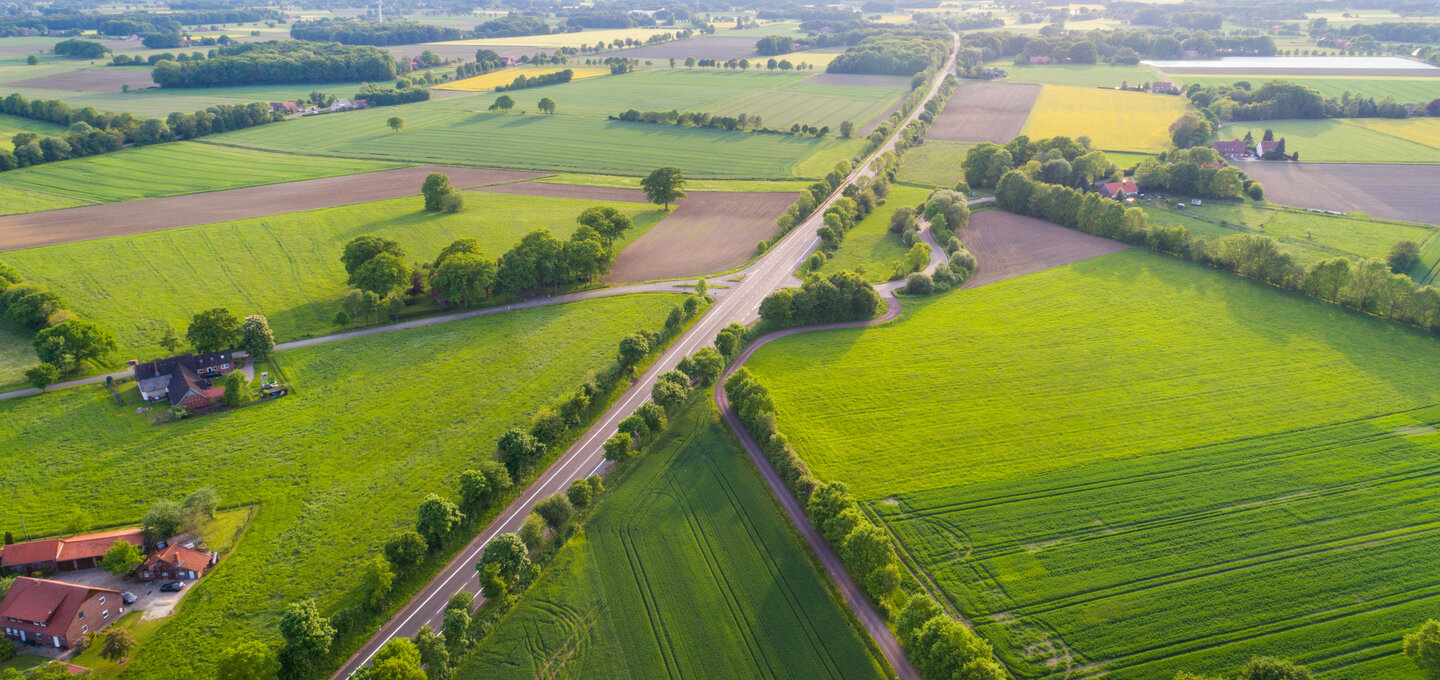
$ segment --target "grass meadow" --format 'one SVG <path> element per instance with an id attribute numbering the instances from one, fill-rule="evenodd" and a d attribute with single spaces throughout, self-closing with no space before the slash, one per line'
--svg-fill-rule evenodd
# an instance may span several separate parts
<path id="1" fill-rule="evenodd" d="M 1429 119 L 1390 120 L 1386 119 L 1327 119 L 1323 120 L 1290 120 L 1250 121 L 1232 124 L 1220 129 L 1220 138 L 1243 137 L 1245 130 L 1252 130 L 1257 139 L 1265 128 L 1273 130 L 1277 138 L 1285 137 L 1287 153 L 1299 153 L 1303 162 L 1425 164 L 1440 163 L 1440 121 Z"/>
<path id="2" fill-rule="evenodd" d="M 990 65 L 1005 70 L 1007 74 L 1005 80 L 1011 82 L 1032 83 L 1097 88 L 1114 88 L 1126 83 L 1132 86 L 1165 79 L 1147 67 L 1139 65 L 1081 64 L 1062 64 L 1017 66 L 1010 62 L 996 62 Z"/>
<path id="3" fill-rule="evenodd" d="M 63 134 L 67 128 L 57 124 L 4 114 L 0 114 L 0 150 L 13 150 L 11 139 L 16 133 L 25 132 L 46 135 Z"/>
<path id="4" fill-rule="evenodd" d="M 497 258 L 533 229 L 544 228 L 565 239 L 577 228 L 576 216 L 591 205 L 610 205 L 631 216 L 637 226 L 616 246 L 618 250 L 658 221 L 664 214 L 652 205 L 471 192 L 466 192 L 466 209 L 455 214 L 425 212 L 422 197 L 409 197 L 206 225 L 55 245 L 0 254 L 0 260 L 62 295 L 81 316 L 102 323 L 116 335 L 120 348 L 114 360 L 145 359 L 162 351 L 157 344 L 166 321 L 182 332 L 194 313 L 221 305 L 239 315 L 265 314 L 279 342 L 337 332 L 333 317 L 348 289 L 339 256 L 345 243 L 359 234 L 373 233 L 400 241 L 411 261 L 428 261 L 457 237 L 477 238 L 486 257 Z M 17 368 L 3 363 L 6 371 L 23 370 L 34 358 Z"/>
<path id="5" fill-rule="evenodd" d="M 862 631 L 857 629 L 750 461 L 706 398 L 693 403 L 632 468 L 606 480 L 613 487 L 581 534 L 570 542 L 456 676 L 462 680 L 548 677 L 619 678 L 883 678 Z"/>
<path id="6" fill-rule="evenodd" d="M 1153 253 L 1132 250 L 911 304 L 899 321 L 877 328 L 791 336 L 764 347 L 748 362 L 775 399 L 780 427 L 821 479 L 841 479 L 897 532 L 913 565 L 980 627 L 1018 677 L 1042 677 L 1062 670 L 1136 679 L 1173 676 L 1178 669 L 1215 673 L 1232 669 L 1253 653 L 1289 656 L 1332 678 L 1413 678 L 1399 650 L 1399 634 L 1429 617 L 1440 602 L 1440 577 L 1422 556 L 1440 549 L 1434 425 L 1440 422 L 1440 365 L 1433 360 L 1436 340 L 1421 333 Z"/>
<path id="7" fill-rule="evenodd" d="M 493 38 L 482 38 L 432 43 L 440 45 L 461 45 L 481 47 L 488 46 L 515 46 L 547 48 L 593 46 L 600 42 L 608 44 L 615 40 L 636 39 L 643 42 L 652 36 L 667 33 L 673 34 L 678 29 L 668 28 L 628 28 L 624 29 L 607 29 L 587 30 L 571 33 Z"/>
<path id="8" fill-rule="evenodd" d="M 1346 92 L 1380 100 L 1387 96 L 1393 96 L 1402 103 L 1414 103 L 1427 102 L 1440 96 L 1440 79 L 1372 76 L 1351 78 L 1332 76 L 1304 76 L 1208 75 L 1179 74 L 1174 78 L 1185 86 L 1194 83 L 1204 86 L 1229 85 L 1239 81 L 1250 82 L 1253 88 L 1258 88 L 1265 83 L 1274 80 L 1290 81 L 1318 91 L 1326 98 L 1339 98 Z"/>
<path id="9" fill-rule="evenodd" d="M 1154 152 L 1163 150 L 1169 146 L 1168 126 L 1191 108 L 1183 97 L 1138 92 L 1046 85 L 1042 89 L 1022 132 L 1033 139 L 1061 135 L 1073 137 L 1089 136 L 1095 148 L 1111 151 Z"/>
<path id="10" fill-rule="evenodd" d="M 805 180 L 702 180 L 686 179 L 685 191 L 744 192 L 758 193 L 791 192 L 803 191 L 814 182 Z M 573 173 L 560 173 L 533 180 L 538 183 L 634 189 L 641 189 L 642 177 L 636 176 L 608 175 Z"/>
<path id="11" fill-rule="evenodd" d="M 285 603 L 313 597 L 326 615 L 359 602 L 360 565 L 393 531 L 411 526 L 416 505 L 431 491 L 454 497 L 457 473 L 492 454 L 494 440 L 506 427 L 528 423 L 528 415 L 561 391 L 574 388 L 582 375 L 613 360 L 616 342 L 638 328 L 658 329 L 679 295 L 649 294 L 545 307 L 371 336 L 284 352 L 279 358 L 298 391 L 274 402 L 158 427 L 135 414 L 134 384 L 125 386 L 126 404 L 118 405 L 100 385 L 0 402 L 0 462 L 6 470 L 0 525 L 17 528 L 21 512 L 31 532 L 58 532 L 66 516 L 54 507 L 85 507 L 97 524 L 134 523 L 154 500 L 180 497 L 199 486 L 215 485 L 226 503 L 253 502 L 260 508 L 243 540 L 217 570 L 195 585 L 178 611 L 129 662 L 123 677 L 212 677 L 216 657 L 230 645 L 253 638 L 278 646 L 276 622 Z"/>
<path id="12" fill-rule="evenodd" d="M 14 192 L 17 196 L 36 192 L 37 198 L 29 202 L 0 204 L 0 214 L 9 214 L 89 203 L 100 203 L 186 194 L 390 169 L 403 164 L 312 157 L 199 144 L 194 142 L 176 142 L 154 146 L 133 147 L 108 154 L 41 165 L 0 173 L 0 192 Z"/>
<path id="13" fill-rule="evenodd" d="M 908 150 L 902 158 L 900 167 L 896 177 L 897 182 L 921 185 L 938 188 L 951 188 L 964 179 L 963 161 L 969 149 L 977 144 L 973 142 L 959 142 L 939 140 L 928 140 L 922 145 Z"/>
<path id="14" fill-rule="evenodd" d="M 862 273 L 865 279 L 874 285 L 888 281 L 895 261 L 902 261 L 909 249 L 903 244 L 900 235 L 889 232 L 890 220 L 896 210 L 903 206 L 916 206 L 924 202 L 933 190 L 895 184 L 883 204 L 868 215 L 849 232 L 841 246 L 825 263 L 819 271 L 823 274 L 844 270 Z"/>

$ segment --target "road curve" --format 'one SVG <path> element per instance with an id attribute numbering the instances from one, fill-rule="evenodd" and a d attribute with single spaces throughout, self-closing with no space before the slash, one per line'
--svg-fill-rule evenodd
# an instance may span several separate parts
<path id="1" fill-rule="evenodd" d="M 632 385 L 583 435 L 490 523 L 330 678 L 336 680 L 350 677 L 394 637 L 411 637 L 424 624 L 438 630 L 442 623 L 444 607 L 450 595 L 462 589 L 479 593 L 478 576 L 474 566 L 487 542 L 501 533 L 516 532 L 536 501 L 565 489 L 574 480 L 601 471 L 605 464 L 602 445 L 616 430 L 617 423 L 647 401 L 658 376 L 676 366 L 681 359 L 712 343 L 719 330 L 733 322 L 747 323 L 757 318 L 760 303 L 767 294 L 794 281 L 793 273 L 819 244 L 818 230 L 823 224 L 823 214 L 847 186 L 869 175 L 876 156 L 892 148 L 901 131 L 925 110 L 922 103 L 898 126 L 887 142 L 876 149 L 803 223 L 795 227 L 748 267 L 733 275 L 716 277 L 716 282 L 728 286 L 723 295 L 644 372 Z M 864 598 L 850 602 L 875 639 L 889 638 L 889 644 L 896 649 L 893 637 Z M 953 70 L 960 36 L 952 32 L 954 48 L 927 94 L 927 100 L 936 96 L 945 76 Z M 897 673 L 909 668 L 902 680 L 920 680 L 901 654 Z"/>

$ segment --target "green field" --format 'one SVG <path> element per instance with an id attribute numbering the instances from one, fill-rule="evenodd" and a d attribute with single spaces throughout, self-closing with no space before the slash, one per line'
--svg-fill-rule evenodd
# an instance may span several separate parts
<path id="1" fill-rule="evenodd" d="M 1286 80 L 1317 90 L 1325 97 L 1338 99 L 1346 92 L 1380 100 L 1387 96 L 1393 96 L 1402 103 L 1425 103 L 1440 96 L 1440 79 L 1430 78 L 1377 77 L 1351 78 L 1328 76 L 1299 76 L 1203 75 L 1177 74 L 1176 79 L 1184 85 L 1195 83 L 1203 86 L 1230 85 L 1238 81 L 1247 81 L 1255 89 L 1272 80 Z"/>
<path id="2" fill-rule="evenodd" d="M 400 133 L 391 133 L 384 121 L 395 114 L 382 108 L 336 115 L 306 118 L 280 125 L 258 127 L 206 138 L 215 143 L 274 150 L 397 161 L 424 162 L 525 169 L 644 174 L 662 165 L 675 165 L 691 176 L 715 178 L 784 178 L 794 176 L 793 168 L 808 155 L 845 143 L 837 140 L 768 135 L 611 121 L 594 118 L 468 112 L 416 105 L 405 110 L 406 129 Z M 489 103 L 475 102 L 482 109 Z"/>
<path id="3" fill-rule="evenodd" d="M 650 205 L 469 192 L 464 211 L 454 214 L 425 212 L 419 196 L 43 247 L 0 254 L 0 260 L 62 295 L 81 316 L 98 321 L 115 333 L 121 349 L 114 359 L 146 358 L 161 352 L 157 343 L 165 321 L 182 331 L 194 313 L 221 305 L 240 315 L 265 314 L 279 342 L 339 331 L 332 320 L 348 287 L 339 257 L 345 242 L 362 233 L 374 233 L 400 241 L 410 260 L 429 261 L 456 237 L 476 237 L 485 256 L 497 258 L 533 229 L 547 228 L 562 239 L 574 232 L 577 214 L 593 205 L 611 205 L 632 216 L 638 225 L 616 244 L 617 250 L 658 221 L 664 213 Z"/>
<path id="4" fill-rule="evenodd" d="M 747 365 L 770 390 L 782 429 L 821 479 L 841 479 L 897 532 L 911 560 L 975 623 L 1020 678 L 1102 670 L 1116 679 L 1172 677 L 1177 669 L 1229 673 L 1251 654 L 1287 655 L 1330 678 L 1403 680 L 1415 673 L 1399 652 L 1398 637 L 1440 607 L 1440 575 L 1427 565 L 1440 546 L 1440 480 L 1433 472 L 1440 445 L 1430 433 L 1440 419 L 1440 368 L 1431 336 L 1201 267 L 1136 249 L 933 299 L 908 303 L 902 320 L 879 328 L 796 335 L 761 348 Z"/>
<path id="5" fill-rule="evenodd" d="M 927 140 L 923 145 L 910 149 L 902 157 L 899 171 L 896 176 L 896 182 L 917 184 L 937 188 L 951 188 L 964 179 L 963 161 L 967 152 L 976 143 L 938 140 Z"/>
<path id="6" fill-rule="evenodd" d="M 990 65 L 1008 72 L 1005 80 L 1014 82 L 1091 87 L 1116 88 L 1124 84 L 1134 86 L 1155 81 L 1168 79 L 1142 65 L 1072 64 L 1036 65 L 1017 66 L 1010 62 L 1001 61 Z"/>
<path id="7" fill-rule="evenodd" d="M 1220 130 L 1219 138 L 1242 137 L 1246 130 L 1252 130 L 1257 140 L 1264 129 L 1272 129 L 1277 138 L 1285 137 L 1287 153 L 1299 153 L 1303 162 L 1364 163 L 1440 163 L 1440 143 L 1428 145 L 1405 138 L 1405 134 L 1388 134 L 1384 131 L 1368 129 L 1362 123 L 1344 119 L 1322 120 L 1287 120 L 1251 121 L 1230 124 Z M 1431 131 L 1427 119 L 1410 119 L 1401 121 L 1376 121 L 1412 130 L 1418 133 Z"/>
<path id="8" fill-rule="evenodd" d="M 18 132 L 28 132 L 43 135 L 61 134 L 66 131 L 66 127 L 46 122 L 15 116 L 0 114 L 0 150 L 12 150 L 11 138 Z"/>
<path id="9" fill-rule="evenodd" d="M 678 295 L 635 295 L 524 310 L 283 352 L 280 359 L 299 390 L 276 402 L 156 427 L 137 414 L 134 387 L 126 385 L 127 402 L 119 406 L 101 386 L 83 387 L 0 403 L 0 462 L 5 468 L 5 507 L 0 510 L 0 525 L 18 529 L 21 512 L 31 533 L 57 532 L 68 515 L 53 508 L 86 508 L 95 524 L 134 523 L 154 500 L 179 497 L 200 485 L 216 485 L 225 503 L 254 502 L 261 508 L 242 541 L 217 570 L 195 585 L 180 609 L 128 663 L 125 677 L 214 677 L 211 665 L 226 647 L 252 638 L 279 646 L 275 621 L 284 604 L 313 596 L 327 615 L 359 601 L 359 561 L 375 553 L 391 531 L 413 525 L 415 505 L 429 492 L 455 497 L 456 476 L 471 463 L 490 457 L 494 440 L 506 427 L 528 423 L 528 415 L 557 393 L 574 388 L 586 372 L 612 361 L 618 340 L 638 328 L 659 329 Z"/>
<path id="10" fill-rule="evenodd" d="M 842 85 L 805 82 L 801 81 L 731 101 L 711 110 L 715 113 L 734 115 L 742 113 L 759 116 L 767 127 L 785 129 L 796 123 L 816 126 L 828 126 L 835 135 L 843 121 L 853 122 L 858 130 L 895 104 L 909 89 L 904 85 L 892 87 Z"/>
<path id="11" fill-rule="evenodd" d="M 175 142 L 156 146 L 133 147 L 108 154 L 41 165 L 0 174 L 0 189 L 42 193 L 72 205 L 82 202 L 99 203 L 177 195 L 391 169 L 401 164 L 299 156 L 185 142 Z M 36 204 L 0 205 L 0 214 L 27 212 L 26 208 L 46 210 L 45 203 Z"/>
<path id="12" fill-rule="evenodd" d="M 883 678 L 864 640 L 830 590 L 828 577 L 818 569 L 748 457 L 725 428 L 707 397 L 691 406 L 631 470 L 606 483 L 616 485 L 579 537 L 573 539 L 456 676 L 462 680 L 549 677 L 606 678 Z"/>
<path id="13" fill-rule="evenodd" d="M 814 182 L 803 180 L 701 180 L 687 179 L 685 186 L 686 191 L 741 192 L 764 193 L 777 192 L 798 192 L 804 190 Z M 559 173 L 540 178 L 534 181 L 541 183 L 635 189 L 641 189 L 641 177 L 635 176 L 606 175 L 571 173 Z"/>
<path id="14" fill-rule="evenodd" d="M 1346 215 L 1338 216 L 1287 208 L 1270 208 L 1247 203 L 1210 201 L 1201 206 L 1191 206 L 1181 212 L 1170 205 L 1141 204 L 1151 223 L 1169 226 L 1184 226 L 1194 234 L 1210 239 L 1217 239 L 1244 231 L 1265 233 L 1276 239 L 1305 266 L 1326 258 L 1343 256 L 1355 261 L 1365 258 L 1385 259 L 1394 244 L 1406 239 L 1425 247 L 1440 229 L 1428 225 Z M 1420 270 L 1428 270 L 1436 261 L 1432 255 L 1424 254 Z"/>
<path id="15" fill-rule="evenodd" d="M 896 210 L 903 206 L 917 206 L 927 199 L 932 189 L 893 185 L 884 205 L 877 208 L 850 231 L 840 247 L 822 267 L 819 271 L 825 274 L 836 271 L 852 271 L 862 273 L 865 279 L 874 285 L 889 280 L 895 262 L 903 260 L 909 248 L 904 245 L 900 235 L 889 232 L 890 220 Z"/>

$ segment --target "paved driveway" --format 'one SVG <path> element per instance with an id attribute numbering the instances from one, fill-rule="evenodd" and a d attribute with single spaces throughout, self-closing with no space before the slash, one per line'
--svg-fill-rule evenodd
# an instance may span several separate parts
<path id="1" fill-rule="evenodd" d="M 147 620 L 164 617 L 172 614 L 176 605 L 182 596 L 189 591 L 193 584 L 189 582 L 179 593 L 162 593 L 159 589 L 162 581 L 149 582 L 115 576 L 101 569 L 90 569 L 60 574 L 53 578 L 64 582 L 134 593 L 138 599 L 133 605 L 128 606 L 127 610 L 143 610 L 142 619 Z"/>

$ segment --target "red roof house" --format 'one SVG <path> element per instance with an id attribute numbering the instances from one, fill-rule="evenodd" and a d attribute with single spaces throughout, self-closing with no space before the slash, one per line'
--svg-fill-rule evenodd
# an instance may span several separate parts
<path id="1" fill-rule="evenodd" d="M 34 643 L 61 649 L 68 649 L 87 632 L 98 632 L 125 613 L 120 591 L 85 586 L 49 580 L 21 577 L 16 579 L 0 606 L 0 625 L 6 637 L 24 643 Z"/>
<path id="2" fill-rule="evenodd" d="M 1229 141 L 1217 141 L 1212 144 L 1212 148 L 1222 156 L 1229 158 L 1239 158 L 1249 155 L 1249 149 L 1242 140 L 1234 139 Z"/>
<path id="3" fill-rule="evenodd" d="M 1029 64 L 1048 64 L 1052 63 L 1052 58 L 1047 55 L 1041 55 L 1037 56 L 1031 56 L 1027 59 Z"/>
<path id="4" fill-rule="evenodd" d="M 1257 149 L 1258 155 L 1263 156 L 1276 150 L 1279 146 L 1279 142 L 1275 141 L 1261 141 L 1258 145 Z"/>
<path id="5" fill-rule="evenodd" d="M 1117 199 L 1129 196 L 1137 195 L 1139 192 L 1138 186 L 1132 181 L 1124 181 L 1107 183 L 1103 186 L 1102 193 L 1108 197 Z"/>
<path id="6" fill-rule="evenodd" d="M 145 546 L 144 534 L 141 530 L 132 528 L 65 538 L 50 539 L 13 544 L 5 547 L 0 554 L 0 573 L 25 574 L 39 572 L 57 573 L 98 567 L 101 557 L 118 541 L 127 541 L 143 551 Z"/>
<path id="7" fill-rule="evenodd" d="M 211 565 L 211 555 L 179 545 L 171 545 L 166 548 L 153 553 L 137 568 L 136 573 L 139 578 L 149 580 L 199 579 Z"/>

